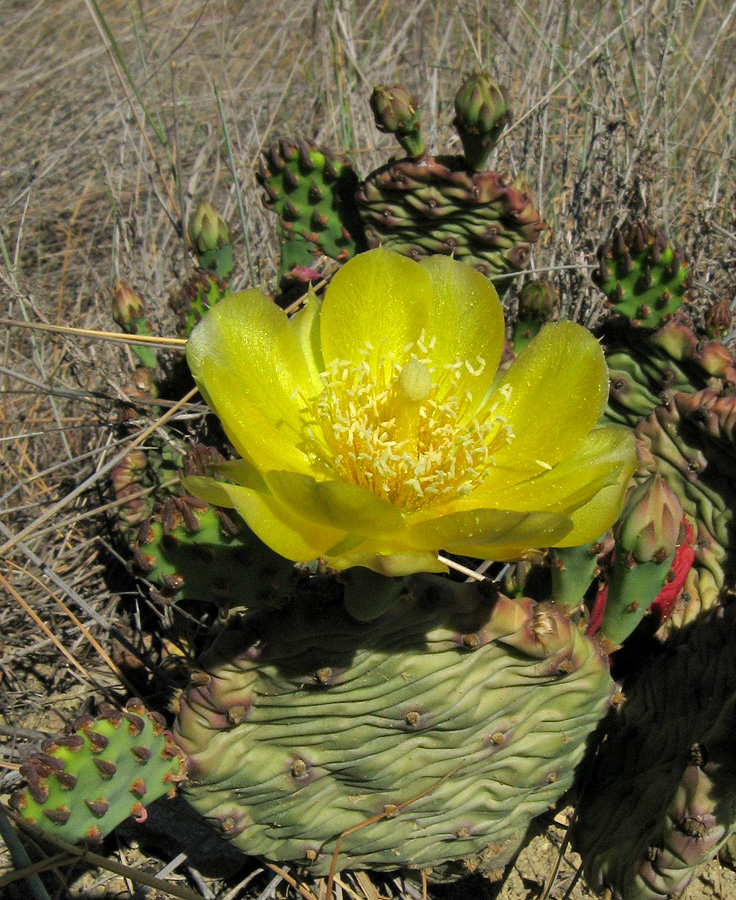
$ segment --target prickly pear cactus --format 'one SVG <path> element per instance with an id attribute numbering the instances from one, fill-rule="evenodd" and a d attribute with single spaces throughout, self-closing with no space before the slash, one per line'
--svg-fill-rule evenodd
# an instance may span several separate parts
<path id="1" fill-rule="evenodd" d="M 146 711 L 141 701 L 131 699 L 121 711 L 102 703 L 96 720 L 87 715 L 79 717 L 65 736 L 43 741 L 40 753 L 33 754 L 20 768 L 28 786 L 12 795 L 10 805 L 28 822 L 44 827 L 55 835 L 72 843 L 84 840 L 96 842 L 131 814 L 140 822 L 146 821 L 147 812 L 144 804 L 173 791 L 178 783 L 185 777 L 182 754 L 174 743 L 162 717 L 156 713 Z"/>
<path id="2" fill-rule="evenodd" d="M 151 506 L 124 508 L 124 514 L 137 525 L 132 545 L 135 569 L 171 601 L 189 599 L 213 602 L 224 608 L 274 606 L 281 605 L 290 597 L 295 576 L 293 565 L 273 552 L 255 537 L 235 511 L 219 509 L 190 495 L 179 484 L 181 477 L 205 474 L 211 466 L 223 462 L 222 457 L 211 447 L 195 444 L 186 454 L 180 467 L 170 477 L 175 487 L 166 494 L 161 490 Z M 123 476 L 132 466 L 135 474 L 146 469 L 148 457 L 142 450 L 129 455 L 128 464 L 118 476 L 118 482 L 124 481 Z"/>
<path id="3" fill-rule="evenodd" d="M 616 900 L 659 900 L 681 894 L 701 864 L 712 858 L 736 827 L 736 665 L 736 606 L 715 610 L 708 620 L 689 630 L 687 638 L 670 648 L 626 690 L 626 702 L 611 713 L 604 729 L 606 737 L 586 778 L 584 793 L 578 802 L 573 841 L 582 858 L 587 881 L 595 890 L 609 889 Z"/>
<path id="4" fill-rule="evenodd" d="M 736 568 L 733 552 L 734 536 L 733 512 L 736 507 L 735 447 L 736 397 L 722 395 L 709 389 L 695 394 L 676 394 L 667 406 L 659 407 L 637 427 L 640 474 L 658 472 L 668 481 L 681 500 L 685 512 L 694 530 L 693 548 L 695 553 L 694 566 L 697 576 L 689 582 L 690 590 L 676 611 L 674 625 L 681 619 L 691 619 L 693 611 L 685 608 L 690 601 L 700 610 L 719 600 L 719 593 L 733 584 Z"/>
<path id="5" fill-rule="evenodd" d="M 707 387 L 719 389 L 736 381 L 736 370 L 733 359 L 722 343 L 712 339 L 723 327 L 725 316 L 718 304 L 706 313 L 707 335 L 698 335 L 680 307 L 687 301 L 690 290 L 690 276 L 681 251 L 669 243 L 660 229 L 653 229 L 641 221 L 632 221 L 612 235 L 598 252 L 598 268 L 592 278 L 604 295 L 606 306 L 621 315 L 607 319 L 599 331 L 606 353 L 611 382 L 610 396 L 605 415 L 609 421 L 633 427 L 661 405 L 666 405 L 677 392 L 695 393 Z"/>
<path id="6" fill-rule="evenodd" d="M 499 294 L 508 282 L 498 277 L 524 269 L 529 261 L 532 246 L 538 239 L 543 226 L 522 176 L 515 179 L 489 170 L 478 172 L 468 171 L 461 157 L 425 157 L 418 161 L 408 159 L 390 162 L 370 175 L 361 185 L 357 198 L 366 226 L 366 236 L 370 247 L 382 245 L 416 259 L 433 254 L 453 254 L 456 258 L 473 266 L 493 280 Z"/>
<path id="7" fill-rule="evenodd" d="M 484 168 L 488 157 L 509 118 L 506 91 L 484 75 L 472 76 L 461 86 L 456 98 L 456 125 L 463 141 L 465 156 L 411 155 L 405 159 L 393 160 L 370 174 L 361 184 L 356 196 L 369 247 L 382 245 L 416 259 L 433 254 L 447 254 L 472 265 L 492 280 L 501 294 L 511 283 L 509 273 L 517 273 L 528 265 L 532 246 L 538 239 L 543 226 L 522 176 L 513 178 Z M 379 117 L 378 126 L 387 130 Z"/>
<path id="8" fill-rule="evenodd" d="M 608 307 L 626 316 L 640 327 L 655 328 L 667 321 L 687 298 L 690 285 L 688 269 L 680 248 L 671 246 L 661 229 L 652 229 L 642 221 L 632 221 L 622 229 L 614 231 L 612 236 L 600 249 L 598 255 L 598 267 L 593 273 L 593 279 L 605 296 Z"/>
<path id="9" fill-rule="evenodd" d="M 532 817 L 548 808 L 569 787 L 589 733 L 606 709 L 613 691 L 606 656 L 568 618 L 549 606 L 493 595 L 487 586 L 461 585 L 430 576 L 416 576 L 402 601 L 374 621 L 358 623 L 346 613 L 340 599 L 314 593 L 282 612 L 259 614 L 222 632 L 184 694 L 175 728 L 175 741 L 185 751 L 190 780 L 186 790 L 189 801 L 247 853 L 296 862 L 319 874 L 327 873 L 341 833 L 365 825 L 342 839 L 337 868 L 435 868 L 435 874 L 447 878 L 446 862 L 471 858 L 468 867 L 496 873 L 516 853 Z"/>
<path id="10" fill-rule="evenodd" d="M 280 276 L 288 273 L 293 267 L 312 267 L 315 255 L 322 254 L 343 262 L 364 248 L 362 226 L 356 212 L 353 197 L 357 184 L 357 177 L 348 163 L 301 141 L 294 142 L 282 140 L 270 147 L 261 161 L 257 178 L 265 193 L 265 205 L 278 214 L 282 246 Z"/>

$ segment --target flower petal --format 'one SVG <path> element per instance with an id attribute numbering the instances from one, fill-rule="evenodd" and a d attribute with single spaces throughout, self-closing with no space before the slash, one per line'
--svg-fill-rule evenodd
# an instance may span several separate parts
<path id="1" fill-rule="evenodd" d="M 323 524 L 359 535 L 395 535 L 405 528 L 401 512 L 387 501 L 363 488 L 348 482 L 318 481 L 314 478 L 300 473 L 284 471 L 271 471 L 265 475 L 266 484 L 274 496 L 307 521 Z"/>
<path id="2" fill-rule="evenodd" d="M 418 339 L 426 324 L 432 301 L 432 288 L 428 274 L 415 262 L 397 253 L 379 248 L 356 256 L 335 274 L 323 300 L 321 319 L 321 344 L 326 366 L 334 360 L 346 360 L 355 365 L 366 359 L 365 350 L 368 344 L 374 352 L 366 360 L 375 368 L 379 359 L 390 353 L 400 365 L 405 356 L 405 348 Z"/>
<path id="3" fill-rule="evenodd" d="M 420 265 L 430 275 L 434 296 L 434 300 L 426 329 L 426 342 L 435 344 L 429 356 L 435 364 L 454 363 L 459 359 L 479 373 L 474 377 L 467 367 L 463 371 L 462 390 L 470 393 L 473 398 L 467 419 L 474 417 L 478 405 L 485 397 L 495 377 L 502 353 L 504 340 L 504 321 L 502 305 L 491 282 L 475 269 L 448 256 L 437 255 L 421 260 Z"/>
<path id="4" fill-rule="evenodd" d="M 519 480 L 523 472 L 539 472 L 567 457 L 591 430 L 601 416 L 608 394 L 608 375 L 603 351 L 595 337 L 583 327 L 570 322 L 560 322 L 545 326 L 518 356 L 493 392 L 491 404 L 500 399 L 496 413 L 506 417 L 515 437 L 495 451 L 496 467 L 489 475 L 489 483 L 494 482 L 499 486 Z M 510 390 L 508 400 L 499 397 Z"/>
<path id="5" fill-rule="evenodd" d="M 250 458 L 260 471 L 284 467 L 305 472 L 310 469 L 307 455 L 301 450 L 302 424 L 298 394 L 313 396 L 322 389 L 304 355 L 300 338 L 282 310 L 256 290 L 229 296 L 212 308 L 193 331 L 187 346 L 187 360 L 192 373 L 206 400 L 221 420 L 229 438 L 241 455 Z"/>
<path id="6" fill-rule="evenodd" d="M 218 505 L 236 509 L 249 527 L 263 542 L 280 555 L 296 562 L 306 562 L 320 557 L 331 547 L 342 541 L 346 533 L 320 523 L 305 520 L 273 496 L 244 486 L 215 481 L 207 478 L 193 477 L 186 480 L 187 488 L 196 496 Z"/>
<path id="7" fill-rule="evenodd" d="M 490 559 L 501 559 L 512 549 L 515 555 L 534 548 L 551 546 L 564 537 L 572 528 L 572 521 L 562 513 L 550 512 L 519 512 L 495 509 L 470 509 L 412 523 L 407 530 L 406 543 L 415 548 L 428 550 L 441 547 L 447 550 Z"/>
<path id="8" fill-rule="evenodd" d="M 595 539 L 611 527 L 620 513 L 631 478 L 638 465 L 635 447 L 636 443 L 634 435 L 625 429 L 612 426 L 594 430 L 575 455 L 556 468 L 561 481 L 568 477 L 572 481 L 579 469 L 590 470 L 592 480 L 595 470 L 604 470 L 607 464 L 609 468 L 609 480 L 586 502 L 568 513 L 573 522 L 573 529 L 556 546 L 576 546 Z"/>
<path id="9" fill-rule="evenodd" d="M 334 556 L 327 556 L 327 564 L 336 570 L 341 571 L 356 566 L 361 566 L 390 577 L 401 577 L 420 572 L 448 572 L 447 566 L 438 560 L 436 553 L 407 550 L 394 552 L 380 553 L 370 547 L 359 547 L 355 550 L 347 552 Z"/>
<path id="10" fill-rule="evenodd" d="M 307 298 L 302 307 L 292 317 L 289 322 L 299 341 L 307 364 L 311 372 L 315 384 L 319 384 L 319 376 L 325 367 L 320 342 L 320 336 L 321 302 L 310 285 Z"/>

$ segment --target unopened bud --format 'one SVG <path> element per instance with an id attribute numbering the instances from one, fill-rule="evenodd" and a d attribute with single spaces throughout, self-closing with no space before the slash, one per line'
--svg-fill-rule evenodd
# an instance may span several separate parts
<path id="1" fill-rule="evenodd" d="M 455 98 L 455 125 L 461 138 L 465 152 L 466 161 L 471 168 L 477 171 L 483 168 L 491 151 L 511 118 L 506 90 L 485 73 L 478 73 L 467 78 L 460 88 Z"/>
<path id="2" fill-rule="evenodd" d="M 673 556 L 677 545 L 683 514 L 682 502 L 675 492 L 661 476 L 655 474 L 632 491 L 627 500 L 620 521 L 617 537 L 617 547 L 621 552 L 630 554 L 635 563 L 655 562 L 661 563 Z"/>
<path id="3" fill-rule="evenodd" d="M 229 230 L 227 225 L 213 206 L 205 200 L 200 200 L 194 215 L 189 222 L 187 231 L 192 246 L 197 254 L 218 250 L 229 242 Z"/>
<path id="4" fill-rule="evenodd" d="M 134 330 L 135 323 L 145 315 L 145 303 L 132 289 L 125 281 L 117 280 L 112 291 L 112 315 L 115 322 L 127 332 Z"/>

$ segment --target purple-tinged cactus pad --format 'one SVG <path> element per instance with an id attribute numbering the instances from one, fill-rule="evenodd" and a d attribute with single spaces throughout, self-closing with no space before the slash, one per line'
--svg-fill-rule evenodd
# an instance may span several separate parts
<path id="1" fill-rule="evenodd" d="M 131 700 L 122 711 L 103 704 L 96 719 L 89 716 L 80 717 L 68 735 L 44 741 L 40 752 L 29 757 L 20 768 L 28 786 L 11 796 L 10 805 L 27 821 L 71 843 L 87 840 L 93 843 L 99 841 L 131 814 L 141 823 L 146 819 L 146 804 L 172 791 L 185 776 L 182 754 L 174 744 L 162 718 L 155 713 L 147 713 L 139 700 Z"/>
<path id="2" fill-rule="evenodd" d="M 495 873 L 514 856 L 533 817 L 547 809 L 570 787 L 587 738 L 607 708 L 613 689 L 607 662 L 597 645 L 554 608 L 525 599 L 511 600 L 479 587 L 416 575 L 405 598 L 384 615 L 364 624 L 351 619 L 338 599 L 315 596 L 279 611 L 256 614 L 222 633 L 201 661 L 201 671 L 183 697 L 174 737 L 186 753 L 190 780 L 187 799 L 245 853 L 307 866 L 318 875 L 328 872 L 339 835 L 385 812 L 391 814 L 344 837 L 337 867 L 385 869 L 435 867 L 434 878 L 450 874 L 442 864 L 470 858 L 486 872 Z"/>

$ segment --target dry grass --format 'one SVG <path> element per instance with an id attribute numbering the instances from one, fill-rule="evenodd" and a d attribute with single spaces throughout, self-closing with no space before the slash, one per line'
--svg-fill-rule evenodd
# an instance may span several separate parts
<path id="1" fill-rule="evenodd" d="M 300 134 L 326 146 L 347 148 L 363 174 L 386 157 L 392 141 L 374 131 L 367 102 L 372 84 L 401 80 L 421 97 L 430 151 L 453 147 L 451 100 L 463 72 L 487 66 L 511 90 L 516 121 L 497 152 L 496 167 L 526 173 L 550 227 L 535 254 L 534 267 L 552 273 L 568 316 L 589 322 L 594 314 L 588 271 L 596 244 L 631 211 L 646 213 L 686 245 L 700 298 L 735 300 L 736 285 L 736 3 L 712 0 L 596 3 L 526 0 L 501 4 L 418 0 L 249 0 L 104 0 L 100 6 L 131 77 L 127 79 L 88 0 L 5 0 L 0 46 L 2 149 L 0 157 L 0 314 L 3 318 L 0 378 L 0 542 L 2 546 L 0 678 L 0 766 L 11 773 L 40 732 L 57 732 L 93 689 L 97 697 L 125 693 L 108 653 L 124 639 L 147 667 L 156 663 L 155 647 L 142 631 L 153 615 L 145 590 L 128 575 L 109 521 L 113 512 L 106 472 L 137 434 L 121 438 L 116 425 L 134 361 L 129 349 L 103 339 L 35 331 L 34 322 L 106 330 L 111 328 L 108 286 L 118 276 L 127 279 L 147 301 L 156 333 L 174 334 L 166 298 L 187 268 L 180 221 L 201 195 L 215 203 L 232 225 L 238 260 L 236 286 L 248 283 L 247 242 L 259 288 L 271 287 L 277 265 L 272 223 L 258 203 L 252 169 L 261 149 L 275 134 Z M 52 896 L 144 896 L 120 875 L 82 876 L 80 869 L 65 865 L 49 883 Z M 188 873 L 189 885 L 230 899 L 285 895 L 287 882 L 253 866 L 225 884 Z M 338 887 L 344 897 L 419 897 L 416 887 L 390 881 L 365 882 L 351 876 Z M 535 897 L 548 873 L 531 871 L 509 877 L 504 897 Z M 237 167 L 233 179 L 214 90 L 218 90 Z M 186 405 L 174 413 L 184 428 L 199 415 L 198 406 Z M 734 881 L 714 885 L 712 896 L 736 897 Z M 147 856 L 120 847 L 121 859 L 148 865 Z M 550 897 L 563 897 L 572 873 L 555 885 Z M 236 204 L 237 189 L 245 200 L 245 235 Z M 139 434 L 155 422 L 142 412 Z M 489 886 L 477 886 L 478 896 L 493 896 Z"/>

